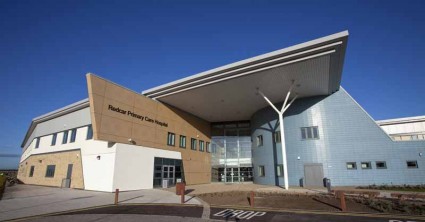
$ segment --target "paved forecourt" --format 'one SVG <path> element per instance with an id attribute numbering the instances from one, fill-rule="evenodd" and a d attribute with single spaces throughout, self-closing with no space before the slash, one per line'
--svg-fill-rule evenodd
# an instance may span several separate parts
<path id="1" fill-rule="evenodd" d="M 65 189 L 49 187 L 26 185 L 16 185 L 11 187 L 7 187 L 2 199 L 0 201 L 0 221 L 11 219 L 51 213 L 104 205 L 109 205 L 114 203 L 114 193 L 99 192 L 73 189 Z M 171 192 L 157 189 L 150 189 L 146 190 L 140 190 L 136 191 L 120 192 L 119 197 L 119 203 L 180 203 L 180 197 Z M 186 203 L 191 204 L 202 205 L 199 201 L 189 196 L 186 196 Z"/>

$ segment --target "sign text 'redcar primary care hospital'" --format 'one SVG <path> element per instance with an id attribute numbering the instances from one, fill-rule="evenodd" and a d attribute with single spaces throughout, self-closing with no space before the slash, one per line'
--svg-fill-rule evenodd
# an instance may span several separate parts
<path id="1" fill-rule="evenodd" d="M 108 108 L 108 110 L 114 111 L 122 114 L 125 115 L 131 116 L 131 117 L 139 119 L 142 121 L 145 121 L 157 124 L 164 127 L 168 127 L 168 123 L 159 121 L 155 119 L 149 118 L 151 117 L 141 115 L 130 111 L 129 110 L 125 110 L 118 108 L 120 107 L 115 107 L 111 105 L 109 105 Z"/>

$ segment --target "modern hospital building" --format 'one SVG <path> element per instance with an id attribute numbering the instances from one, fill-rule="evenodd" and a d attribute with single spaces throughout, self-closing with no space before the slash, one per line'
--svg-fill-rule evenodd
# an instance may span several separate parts
<path id="1" fill-rule="evenodd" d="M 58 186 L 100 191 L 149 189 L 182 180 L 188 185 L 217 182 L 228 183 L 252 182 L 258 184 L 288 186 L 322 186 L 324 178 L 329 178 L 334 186 L 382 184 L 425 184 L 425 116 L 378 121 L 374 119 L 340 86 L 349 32 L 345 31 L 220 67 L 149 89 L 141 93 L 135 92 L 93 74 L 87 74 L 88 98 L 33 119 L 22 143 L 22 156 L 19 167 L 18 177 L 23 183 L 50 186 Z"/>

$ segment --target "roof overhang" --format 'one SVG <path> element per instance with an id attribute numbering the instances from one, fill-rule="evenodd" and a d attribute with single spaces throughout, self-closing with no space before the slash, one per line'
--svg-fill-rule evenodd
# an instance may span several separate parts
<path id="1" fill-rule="evenodd" d="M 211 122 L 243 120 L 250 119 L 253 113 L 267 105 L 263 98 L 257 94 L 258 88 L 274 103 L 282 102 L 293 81 L 298 85 L 294 90 L 299 98 L 322 95 L 328 95 L 339 90 L 348 36 L 348 30 L 338 33 L 297 45 L 220 67 L 159 86 L 142 92 L 146 96 L 171 105 L 200 117 Z"/>

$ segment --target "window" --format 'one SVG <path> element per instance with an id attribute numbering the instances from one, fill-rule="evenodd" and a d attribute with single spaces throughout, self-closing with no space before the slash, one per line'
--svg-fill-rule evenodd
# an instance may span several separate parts
<path id="1" fill-rule="evenodd" d="M 418 168 L 418 166 L 417 161 L 407 161 L 407 167 L 410 168 Z"/>
<path id="2" fill-rule="evenodd" d="M 264 136 L 260 135 L 258 136 L 257 137 L 257 142 L 256 140 L 257 146 L 258 147 L 263 146 L 263 137 Z"/>
<path id="3" fill-rule="evenodd" d="M 276 173 L 278 177 L 282 177 L 283 175 L 283 166 L 284 165 L 280 164 L 276 166 Z"/>
<path id="4" fill-rule="evenodd" d="M 77 129 L 72 129 L 71 132 L 71 136 L 70 143 L 76 142 L 75 141 L 76 139 Z"/>
<path id="5" fill-rule="evenodd" d="M 167 143 L 167 145 L 171 146 L 175 146 L 175 134 L 170 132 L 168 132 Z"/>
<path id="6" fill-rule="evenodd" d="M 93 132 L 92 125 L 89 125 L 88 128 L 86 138 L 86 140 L 89 140 L 93 138 Z"/>
<path id="7" fill-rule="evenodd" d="M 31 166 L 30 170 L 29 177 L 33 177 L 35 166 Z"/>
<path id="8" fill-rule="evenodd" d="M 386 169 L 387 168 L 386 163 L 385 161 L 376 161 L 376 168 L 379 169 Z"/>
<path id="9" fill-rule="evenodd" d="M 36 138 L 36 141 L 35 148 L 39 148 L 40 140 L 40 138 Z"/>
<path id="10" fill-rule="evenodd" d="M 54 146 L 56 144 L 57 134 L 58 133 L 54 133 L 52 136 L 51 146 Z"/>
<path id="11" fill-rule="evenodd" d="M 199 143 L 199 151 L 204 152 L 204 141 L 200 140 Z"/>
<path id="12" fill-rule="evenodd" d="M 45 178 L 46 177 L 54 177 L 55 171 L 55 165 L 47 165 Z"/>
<path id="13" fill-rule="evenodd" d="M 265 167 L 263 166 L 258 166 L 258 173 L 260 177 L 264 177 L 265 175 Z"/>
<path id="14" fill-rule="evenodd" d="M 371 162 L 361 162 L 361 168 L 364 169 L 372 169 Z"/>
<path id="15" fill-rule="evenodd" d="M 62 144 L 66 144 L 68 139 L 68 131 L 64 131 L 63 133 Z"/>
<path id="16" fill-rule="evenodd" d="M 310 127 L 301 127 L 301 137 L 303 140 L 312 139 L 319 139 L 318 127 L 317 126 L 314 126 Z"/>
<path id="17" fill-rule="evenodd" d="M 211 149 L 210 144 L 209 142 L 206 142 L 206 151 L 209 153 L 211 153 Z"/>
<path id="18" fill-rule="evenodd" d="M 346 165 L 347 169 L 352 170 L 353 170 L 357 169 L 356 162 L 347 162 Z"/>
<path id="19" fill-rule="evenodd" d="M 281 136 L 280 131 L 276 131 L 278 132 L 274 132 L 274 142 L 276 143 L 280 143 L 281 141 Z"/>
<path id="20" fill-rule="evenodd" d="M 197 140 L 193 138 L 191 138 L 191 148 L 192 150 L 196 150 L 197 148 L 196 149 Z"/>
<path id="21" fill-rule="evenodd" d="M 180 139 L 179 146 L 182 148 L 186 148 L 186 136 L 182 136 L 181 134 Z"/>

